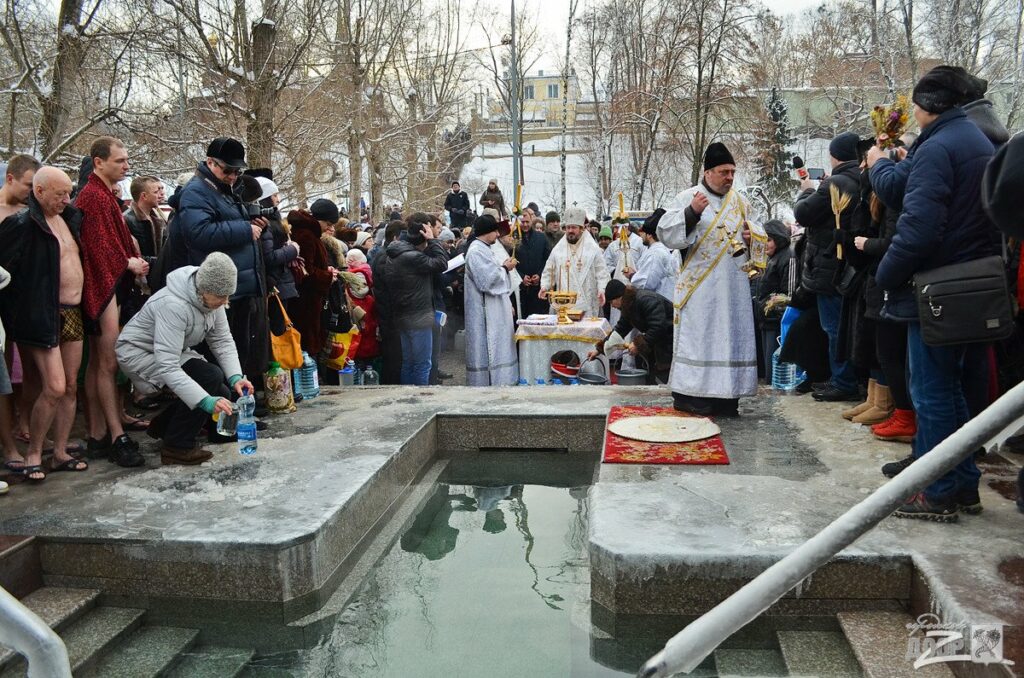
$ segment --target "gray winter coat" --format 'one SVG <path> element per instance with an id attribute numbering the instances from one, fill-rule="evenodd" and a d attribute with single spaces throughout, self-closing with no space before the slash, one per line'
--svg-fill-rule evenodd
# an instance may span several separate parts
<path id="1" fill-rule="evenodd" d="M 168 274 L 166 287 L 154 294 L 123 329 L 115 345 L 118 364 L 142 394 L 157 392 L 163 386 L 169 387 L 184 404 L 193 409 L 209 394 L 184 372 L 182 367 L 188 360 L 204 358 L 192 348 L 205 341 L 227 377 L 242 374 L 236 348 L 230 333 L 224 306 L 212 311 L 204 306 L 195 285 L 197 266 L 185 266 Z"/>

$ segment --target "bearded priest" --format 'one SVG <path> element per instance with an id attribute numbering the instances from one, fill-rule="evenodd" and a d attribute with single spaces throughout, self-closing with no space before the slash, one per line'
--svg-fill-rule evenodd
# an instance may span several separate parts
<path id="1" fill-rule="evenodd" d="M 577 291 L 576 308 L 584 311 L 585 317 L 600 317 L 605 302 L 604 291 L 610 278 L 603 252 L 585 227 L 586 216 L 583 209 L 573 207 L 566 210 L 561 224 L 565 235 L 553 248 L 541 276 L 539 298 L 546 299 L 549 291 Z"/>

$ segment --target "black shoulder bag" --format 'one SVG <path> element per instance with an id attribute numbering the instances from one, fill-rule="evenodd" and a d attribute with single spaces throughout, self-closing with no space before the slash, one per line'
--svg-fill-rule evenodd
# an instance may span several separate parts
<path id="1" fill-rule="evenodd" d="M 953 264 L 916 274 L 913 279 L 923 342 L 930 346 L 941 346 L 1002 341 L 1014 332 L 1013 310 L 1005 268 L 1002 257 L 996 255 L 971 261 Z"/>

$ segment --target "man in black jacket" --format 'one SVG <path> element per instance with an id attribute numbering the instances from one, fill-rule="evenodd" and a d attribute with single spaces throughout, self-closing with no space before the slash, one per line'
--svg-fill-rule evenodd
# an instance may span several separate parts
<path id="1" fill-rule="evenodd" d="M 125 220 L 132 235 L 137 241 L 142 258 L 152 267 L 163 245 L 166 223 L 159 208 L 164 199 L 164 190 L 162 182 L 154 176 L 139 176 L 132 180 L 130 188 L 133 203 L 124 213 Z"/>
<path id="2" fill-rule="evenodd" d="M 668 383 L 673 351 L 673 306 L 671 302 L 655 291 L 635 288 L 613 278 L 606 286 L 605 296 L 612 307 L 620 310 L 621 315 L 609 339 L 598 347 L 602 350 L 605 344 L 613 347 L 624 342 L 626 337 L 635 329 L 634 339 L 627 349 L 631 355 L 642 355 L 649 365 L 648 380 L 651 385 Z M 589 353 L 588 358 L 593 358 L 599 351 Z"/>
<path id="3" fill-rule="evenodd" d="M 532 314 L 544 314 L 548 313 L 549 303 L 545 300 L 539 299 L 538 295 L 540 282 L 540 275 L 544 270 L 551 248 L 550 242 L 544 233 L 533 229 L 530 225 L 530 221 L 523 221 L 522 239 L 516 250 L 516 257 L 517 261 L 516 270 L 522 278 L 522 282 L 520 286 L 520 301 L 523 317 L 527 317 Z"/>
<path id="4" fill-rule="evenodd" d="M 390 314 L 399 335 L 402 353 L 401 385 L 428 386 L 432 362 L 433 328 L 435 321 L 433 297 L 433 277 L 447 269 L 448 256 L 440 242 L 433 237 L 427 220 L 411 218 L 404 238 L 394 241 L 386 249 L 386 260 L 383 267 L 388 293 Z"/>
<path id="5" fill-rule="evenodd" d="M 811 180 L 805 179 L 801 185 L 802 192 L 794 208 L 794 217 L 805 229 L 807 242 L 801 282 L 804 289 L 817 295 L 817 302 L 822 328 L 829 337 L 829 351 L 831 378 L 825 389 L 814 394 L 814 399 L 822 401 L 851 401 L 859 399 L 855 369 L 852 363 L 838 359 L 840 322 L 842 305 L 842 299 L 835 286 L 835 278 L 841 268 L 836 248 L 837 234 L 830 192 L 831 185 L 837 186 L 841 193 L 849 197 L 849 204 L 839 217 L 842 230 L 849 230 L 860 194 L 860 178 L 858 145 L 859 137 L 851 132 L 843 132 L 831 141 L 829 151 L 831 157 L 832 175 L 820 183 L 816 191 Z"/>
<path id="6" fill-rule="evenodd" d="M 451 191 L 447 196 L 444 205 L 444 209 L 448 211 L 450 215 L 450 221 L 453 229 L 461 229 L 469 224 L 468 215 L 470 208 L 470 201 L 467 193 L 461 190 L 459 181 L 452 182 Z"/>
<path id="7" fill-rule="evenodd" d="M 374 258 L 371 268 L 374 282 L 373 287 L 377 313 L 379 320 L 382 365 L 381 383 L 387 385 L 398 385 L 401 380 L 402 357 L 400 336 L 394 320 L 391 291 L 388 281 L 386 267 L 389 258 L 386 254 L 387 247 L 398 239 L 405 228 L 404 222 L 394 219 L 383 228 L 384 236 L 381 254 Z"/>

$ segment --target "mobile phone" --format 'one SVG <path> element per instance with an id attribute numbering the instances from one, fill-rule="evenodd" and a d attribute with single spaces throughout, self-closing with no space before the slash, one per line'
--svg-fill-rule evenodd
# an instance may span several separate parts
<path id="1" fill-rule="evenodd" d="M 808 175 L 809 179 L 815 181 L 819 181 L 824 178 L 825 172 L 823 168 L 819 168 L 809 167 L 808 170 Z"/>

